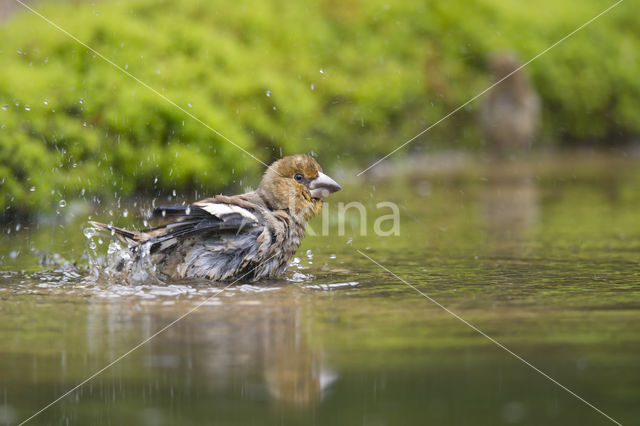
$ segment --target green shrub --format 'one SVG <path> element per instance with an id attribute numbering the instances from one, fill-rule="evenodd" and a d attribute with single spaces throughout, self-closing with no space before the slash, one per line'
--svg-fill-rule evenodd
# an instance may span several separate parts
<path id="1" fill-rule="evenodd" d="M 579 2 L 543 0 L 535 5 L 505 0 L 437 0 L 421 6 L 417 2 L 347 1 L 310 1 L 228 2 L 131 0 L 126 2 L 36 4 L 43 14 L 265 162 L 285 154 L 315 151 L 325 167 L 345 161 L 363 166 L 407 140 L 487 86 L 486 59 L 492 51 L 509 49 L 526 61 L 606 7 L 597 0 Z M 194 189 L 207 193 L 256 183 L 263 166 L 35 15 L 19 13 L 0 29 L 0 191 L 0 208 L 6 213 L 52 209 L 60 198 L 72 198 L 83 194 L 126 195 L 142 191 L 166 193 Z M 618 140 L 617 136 L 640 135 L 640 84 L 637 61 L 639 24 L 623 4 L 527 67 L 543 98 L 546 140 Z M 413 143 L 411 148 L 480 147 L 473 104 Z"/>

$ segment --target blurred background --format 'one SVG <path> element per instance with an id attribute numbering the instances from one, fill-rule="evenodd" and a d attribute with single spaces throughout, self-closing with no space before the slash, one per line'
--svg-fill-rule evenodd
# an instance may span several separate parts
<path id="1" fill-rule="evenodd" d="M 597 0 L 448 0 L 383 2 L 378 0 L 262 1 L 30 1 L 28 5 L 265 163 L 291 153 L 313 154 L 344 189 L 330 197 L 286 273 L 280 280 L 237 284 L 219 294 L 220 286 L 209 281 L 129 284 L 97 275 L 113 248 L 108 237 L 86 229 L 89 218 L 138 229 L 150 225 L 145 219 L 154 205 L 188 202 L 221 192 L 233 193 L 255 188 L 265 166 L 13 0 L 0 0 L 0 425 L 24 420 L 186 312 L 197 310 L 35 418 L 32 424 L 333 424 L 399 425 L 447 424 L 610 424 L 608 419 L 470 329 L 355 251 L 359 249 L 623 424 L 640 419 L 638 354 L 640 350 L 640 119 L 640 24 L 631 1 L 625 1 L 521 70 L 522 65 L 615 3 Z M 495 83 L 499 84 L 366 173 L 355 175 Z M 391 212 L 379 202 L 395 202 L 400 212 L 399 233 L 374 234 L 376 219 Z M 366 216 L 353 207 L 338 224 L 339 203 L 362 202 Z"/>
<path id="2" fill-rule="evenodd" d="M 601 12 L 608 4 L 594 0 L 580 2 L 543 0 L 533 8 L 525 3 L 507 0 L 405 2 L 365 1 L 308 1 L 223 2 L 137 0 L 116 2 L 48 1 L 32 3 L 41 13 L 266 163 L 284 155 L 301 152 L 314 153 L 326 169 L 363 169 Z M 0 208 L 5 219 L 41 212 L 54 212 L 60 200 L 125 197 L 137 194 L 170 195 L 174 190 L 191 199 L 225 190 L 242 190 L 256 185 L 263 166 L 173 106 L 12 0 L 2 0 L 0 36 Z M 614 9 L 424 135 L 393 157 L 397 159 L 446 151 L 463 151 L 476 155 L 525 147 L 537 151 L 579 147 L 628 149 L 640 136 L 640 87 L 638 58 L 640 22 L 623 7 Z"/>

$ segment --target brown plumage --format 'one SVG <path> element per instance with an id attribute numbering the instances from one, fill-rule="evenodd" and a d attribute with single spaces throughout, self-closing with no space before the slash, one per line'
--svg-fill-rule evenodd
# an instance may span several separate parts
<path id="1" fill-rule="evenodd" d="M 490 68 L 494 81 L 498 81 L 513 73 L 490 91 L 485 101 L 481 106 L 481 122 L 485 136 L 493 152 L 499 154 L 518 151 L 524 149 L 529 149 L 537 133 L 540 119 L 540 99 L 535 89 L 530 82 L 524 70 L 517 70 L 520 64 L 515 55 L 508 53 L 494 55 L 491 59 Z"/>
<path id="2" fill-rule="evenodd" d="M 164 220 L 161 226 L 141 231 L 130 231 L 109 225 L 92 222 L 93 226 L 102 231 L 109 231 L 128 246 L 119 256 L 119 261 L 110 267 L 130 277 L 132 271 L 152 272 L 160 278 L 204 278 L 217 281 L 225 281 L 239 279 L 255 280 L 276 277 L 284 271 L 288 261 L 296 251 L 305 235 L 306 221 L 321 210 L 323 197 L 341 189 L 338 184 L 322 172 L 320 165 L 308 155 L 295 155 L 280 159 L 268 167 L 257 190 L 234 196 L 221 195 L 199 201 L 187 206 L 161 206 L 154 209 L 153 217 Z"/>

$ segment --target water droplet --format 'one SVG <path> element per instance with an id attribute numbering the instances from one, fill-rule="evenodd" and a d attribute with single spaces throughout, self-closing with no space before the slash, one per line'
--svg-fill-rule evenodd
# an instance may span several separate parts
<path id="1" fill-rule="evenodd" d="M 36 189 L 35 185 L 34 187 L 33 185 L 30 189 L 31 192 L 34 192 Z"/>
<path id="2" fill-rule="evenodd" d="M 352 238 L 349 238 L 347 241 L 348 246 L 349 245 L 352 245 Z"/>
<path id="3" fill-rule="evenodd" d="M 93 250 L 95 250 L 97 246 L 95 242 L 93 241 L 91 241 L 89 245 L 89 248 Z"/>
<path id="4" fill-rule="evenodd" d="M 310 89 L 313 90 L 315 89 L 315 86 L 312 82 L 310 85 Z"/>
<path id="5" fill-rule="evenodd" d="M 44 99 L 43 102 L 45 105 L 48 105 L 48 100 L 46 99 Z"/>
<path id="6" fill-rule="evenodd" d="M 188 205 L 185 210 L 186 215 L 190 215 L 191 209 Z"/>
<path id="7" fill-rule="evenodd" d="M 269 97 L 271 96 L 271 91 L 269 90 L 266 91 L 266 96 Z"/>
<path id="8" fill-rule="evenodd" d="M 124 66 L 125 70 L 128 69 L 128 64 L 124 64 L 126 65 Z"/>
<path id="9" fill-rule="evenodd" d="M 107 254 L 112 255 L 120 250 L 121 248 L 117 242 L 113 241 L 111 241 L 108 247 Z"/>
<path id="10" fill-rule="evenodd" d="M 128 217 L 128 210 L 126 209 L 124 209 L 123 214 L 122 212 L 124 218 Z"/>
<path id="11" fill-rule="evenodd" d="M 83 235 L 84 233 L 85 237 L 89 239 L 93 237 L 96 233 L 96 229 L 92 227 L 88 227 L 83 230 Z"/>
<path id="12" fill-rule="evenodd" d="M 84 103 L 84 99 L 82 98 L 80 98 L 79 101 L 80 104 L 83 104 Z"/>
<path id="13" fill-rule="evenodd" d="M 61 209 L 62 208 L 66 207 L 67 203 L 64 199 L 63 199 L 59 201 L 58 205 Z"/>
<path id="14" fill-rule="evenodd" d="M 31 109 L 29 105 L 25 105 L 24 109 L 27 111 L 30 111 Z"/>
<path id="15" fill-rule="evenodd" d="M 194 106 L 193 105 L 192 102 L 189 102 L 188 105 L 190 107 Z"/>
<path id="16" fill-rule="evenodd" d="M 319 71 L 321 74 L 324 74 L 324 69 L 321 68 Z"/>
<path id="17" fill-rule="evenodd" d="M 8 108 L 8 104 L 4 104 L 2 107 L 3 110 L 7 110 Z"/>
<path id="18" fill-rule="evenodd" d="M 334 254 L 330 254 L 329 258 L 332 259 L 336 259 L 337 256 Z"/>

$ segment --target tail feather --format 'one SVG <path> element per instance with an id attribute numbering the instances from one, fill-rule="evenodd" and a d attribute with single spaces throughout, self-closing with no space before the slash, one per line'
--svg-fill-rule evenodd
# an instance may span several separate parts
<path id="1" fill-rule="evenodd" d="M 147 239 L 143 233 L 134 231 L 131 231 L 111 225 L 109 225 L 94 221 L 88 222 L 95 228 L 99 231 L 108 232 L 118 237 L 122 241 L 128 244 L 131 243 L 138 243 Z"/>

